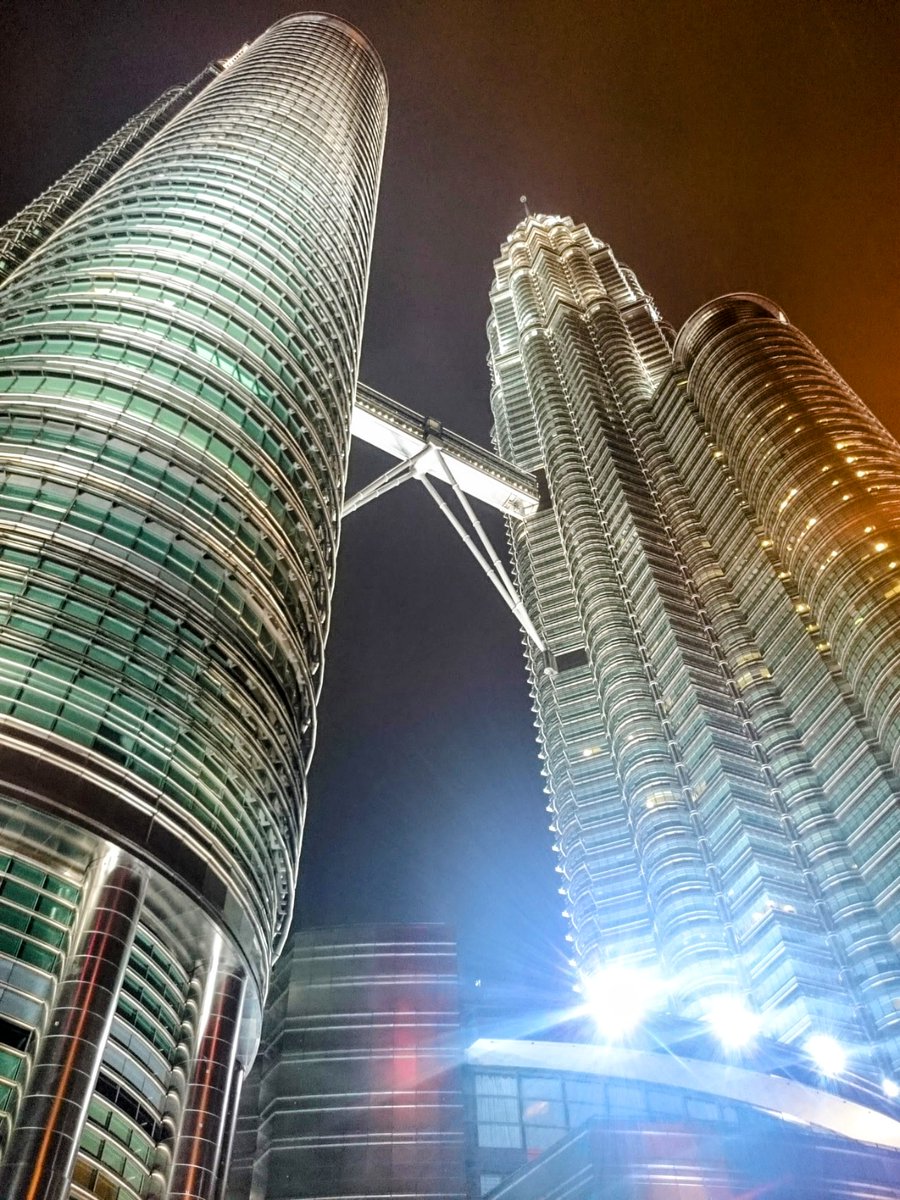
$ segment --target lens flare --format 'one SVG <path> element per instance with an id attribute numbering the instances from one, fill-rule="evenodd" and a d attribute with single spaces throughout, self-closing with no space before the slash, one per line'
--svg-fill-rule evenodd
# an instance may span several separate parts
<path id="1" fill-rule="evenodd" d="M 615 964 L 609 964 L 581 978 L 581 989 L 587 1009 L 601 1035 L 609 1040 L 616 1040 L 626 1036 L 637 1028 L 649 1012 L 659 1007 L 664 997 L 664 983 L 654 969 Z"/>
<path id="2" fill-rule="evenodd" d="M 705 1018 L 711 1030 L 723 1047 L 728 1050 L 738 1050 L 751 1044 L 760 1033 L 762 1022 L 760 1016 L 748 1007 L 744 1000 L 738 995 L 726 993 L 708 998 L 705 1005 Z"/>
<path id="3" fill-rule="evenodd" d="M 843 1047 L 832 1036 L 825 1034 L 817 1034 L 810 1037 L 805 1044 L 805 1049 L 822 1075 L 827 1078 L 834 1078 L 838 1076 L 844 1071 L 847 1061 L 847 1054 Z"/>

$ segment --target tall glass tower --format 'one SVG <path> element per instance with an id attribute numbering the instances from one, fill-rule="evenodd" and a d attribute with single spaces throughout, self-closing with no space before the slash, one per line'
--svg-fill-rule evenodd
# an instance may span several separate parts
<path id="1" fill-rule="evenodd" d="M 87 199 L 91 196 L 160 129 L 225 67 L 223 60 L 211 64 L 190 83 L 169 88 L 63 175 L 0 228 L 0 282 L 19 265 Z"/>
<path id="2" fill-rule="evenodd" d="M 121 157 L 81 171 L 78 194 L 61 188 L 72 211 L 36 230 L 37 245 L 0 291 L 0 985 L 0 1192 L 6 1199 L 213 1197 L 220 1186 L 243 1063 L 254 1053 L 270 965 L 291 913 L 337 541 L 386 114 L 384 70 L 365 38 L 338 18 L 305 14 L 282 20 L 179 104 L 155 106 L 147 119 L 163 128 L 120 139 Z"/>
<path id="3" fill-rule="evenodd" d="M 531 655 L 531 674 L 563 894 L 583 984 L 606 1013 L 663 1006 L 692 1019 L 709 1020 L 726 1011 L 782 1040 L 843 1048 L 860 1064 L 900 1067 L 900 913 L 897 868 L 900 778 L 900 507 L 900 448 L 779 308 L 758 295 L 734 295 L 709 303 L 689 320 L 676 340 L 633 274 L 586 227 L 558 217 L 534 216 L 517 226 L 497 259 L 489 330 L 496 445 L 516 466 L 537 472 L 546 493 L 539 513 L 509 528 L 525 606 L 554 658 Z"/>

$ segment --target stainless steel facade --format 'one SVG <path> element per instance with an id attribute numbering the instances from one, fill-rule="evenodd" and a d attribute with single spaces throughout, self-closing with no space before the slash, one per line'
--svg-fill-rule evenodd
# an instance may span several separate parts
<path id="1" fill-rule="evenodd" d="M 900 1063 L 900 961 L 897 954 L 897 762 L 898 542 L 895 528 L 899 448 L 817 352 L 769 300 L 735 295 L 706 306 L 688 322 L 677 341 L 636 279 L 604 243 L 567 218 L 532 216 L 516 227 L 497 260 L 489 330 L 496 445 L 515 465 L 544 475 L 548 497 L 541 513 L 509 527 L 519 585 L 531 617 L 556 659 L 556 672 L 531 653 L 532 677 L 561 881 L 577 963 L 588 979 L 607 968 L 661 971 L 660 1003 L 700 1021 L 720 996 L 744 996 L 771 1035 L 793 1043 L 820 1032 L 841 1040 L 855 1064 L 896 1071 Z"/>
<path id="2" fill-rule="evenodd" d="M 88 199 L 176 113 L 182 109 L 226 64 L 218 62 L 210 65 L 190 83 L 170 88 L 143 110 L 128 120 L 124 125 L 0 228 L 0 280 L 6 277 L 32 253 L 35 249 Z"/>
<path id="3" fill-rule="evenodd" d="M 0 1189 L 5 1197 L 212 1197 L 220 1185 L 243 1063 L 253 1059 L 270 965 L 291 914 L 336 549 L 387 104 L 384 70 L 365 39 L 340 19 L 312 14 L 283 19 L 236 57 L 108 180 L 88 172 L 83 203 L 9 276 L 0 294 L 0 801 L 4 814 L 0 858 Z"/>
<path id="4" fill-rule="evenodd" d="M 292 937 L 275 971 L 259 1058 L 248 1080 L 227 1194 L 230 1200 L 245 1200 L 250 1195 L 268 1200 L 307 1200 L 346 1197 L 358 1200 L 397 1196 L 460 1200 L 466 1195 L 457 950 L 450 930 L 439 925 L 380 925 L 303 930 Z"/>

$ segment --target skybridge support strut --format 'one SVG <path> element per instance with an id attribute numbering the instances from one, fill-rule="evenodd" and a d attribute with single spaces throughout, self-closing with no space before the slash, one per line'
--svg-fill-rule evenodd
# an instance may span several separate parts
<path id="1" fill-rule="evenodd" d="M 546 657 L 547 647 L 530 618 L 511 580 L 485 531 L 464 494 L 458 486 L 440 450 L 435 448 L 436 455 L 443 468 L 447 481 L 451 486 L 480 542 L 487 552 L 487 558 L 479 549 L 457 516 L 424 474 L 419 475 L 419 479 L 481 567 L 506 604 L 517 618 L 529 639 L 540 653 Z"/>
<path id="2" fill-rule="evenodd" d="M 555 673 L 555 661 L 531 619 L 505 566 L 478 518 L 445 453 L 441 435 L 429 430 L 424 443 L 413 453 L 396 464 L 345 502 L 342 514 L 346 516 L 410 479 L 418 479 L 477 562 L 514 616 L 541 657 L 545 671 Z M 429 475 L 448 483 L 462 511 L 461 515 L 454 511 L 430 480 Z M 514 519 L 522 519 L 526 514 L 522 507 L 515 508 L 507 504 L 501 510 Z M 472 464 L 463 464 L 469 468 L 467 476 L 472 474 Z"/>
<path id="3" fill-rule="evenodd" d="M 343 507 L 342 516 L 345 517 L 373 500 L 378 498 L 409 479 L 415 477 L 415 468 L 417 461 L 430 451 L 430 447 L 426 446 L 410 458 L 398 463 L 346 501 Z"/>

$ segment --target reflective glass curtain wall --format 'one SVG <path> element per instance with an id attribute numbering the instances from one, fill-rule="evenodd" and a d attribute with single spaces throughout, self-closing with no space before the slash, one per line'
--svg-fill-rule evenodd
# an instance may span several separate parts
<path id="1" fill-rule="evenodd" d="M 897 446 L 810 344 L 768 300 L 733 296 L 705 307 L 687 324 L 673 357 L 672 334 L 630 270 L 584 227 L 558 217 L 531 217 L 512 232 L 497 262 L 489 331 L 496 444 L 514 464 L 546 475 L 548 502 L 540 513 L 510 529 L 518 580 L 531 616 L 556 658 L 556 673 L 532 658 L 532 680 L 563 893 L 578 965 L 587 976 L 604 967 L 661 969 L 667 1002 L 683 1015 L 701 1019 L 721 994 L 748 997 L 770 1033 L 790 1041 L 824 1031 L 880 1065 L 898 1064 L 897 792 L 897 660 L 900 544 L 891 528 L 900 459 Z"/>
<path id="2" fill-rule="evenodd" d="M 5 854 L 0 855 L 0 1090 L 4 1196 L 212 1196 L 243 1062 L 253 1055 L 270 965 L 290 918 L 329 609 L 386 113 L 386 84 L 379 60 L 363 37 L 338 18 L 305 14 L 280 21 L 234 60 L 29 256 L 0 291 L 0 786 Z M 78 1011 L 97 1016 L 89 1039 L 79 1038 Z"/>
<path id="3" fill-rule="evenodd" d="M 215 62 L 188 84 L 170 88 L 143 110 L 131 118 L 116 132 L 10 219 L 0 229 L 0 282 L 19 265 L 86 200 L 91 196 L 176 113 L 182 109 L 223 67 L 225 63 Z"/>

